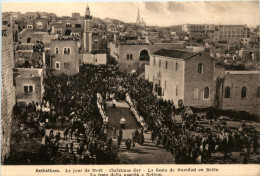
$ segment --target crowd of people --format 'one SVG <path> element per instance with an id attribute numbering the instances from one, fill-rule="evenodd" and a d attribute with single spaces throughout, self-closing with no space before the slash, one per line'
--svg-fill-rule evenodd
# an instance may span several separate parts
<path id="1" fill-rule="evenodd" d="M 175 158 L 176 163 L 183 163 L 188 164 L 199 163 L 197 164 L 206 163 L 212 163 L 216 162 L 212 157 L 212 153 L 216 152 L 220 152 L 224 154 L 222 161 L 229 161 L 233 151 L 240 152 L 243 163 L 248 163 L 250 160 L 250 154 L 255 153 L 258 148 L 256 130 L 253 128 L 249 128 L 244 122 L 239 129 L 230 129 L 225 123 L 216 125 L 213 125 L 213 121 L 209 120 L 210 125 L 203 126 L 200 122 L 200 118 L 194 114 L 190 108 L 184 106 L 182 100 L 179 100 L 176 105 L 171 101 L 166 101 L 157 98 L 157 96 L 153 94 L 153 86 L 145 80 L 141 79 L 134 79 L 133 88 L 129 90 L 129 92 L 139 113 L 144 119 L 152 133 L 151 135 L 152 141 L 158 145 L 163 145 L 167 151 L 170 151 Z M 181 115 L 183 123 L 175 123 L 174 117 L 179 114 Z"/>
<path id="2" fill-rule="evenodd" d="M 140 134 L 138 131 L 133 134 L 132 140 L 126 140 L 126 146 L 134 146 L 134 141 L 142 145 L 144 142 L 143 132 L 151 131 L 151 139 L 158 145 L 163 145 L 175 158 L 176 163 L 209 163 L 213 162 L 211 156 L 213 152 L 220 152 L 224 153 L 224 159 L 229 159 L 232 151 L 240 151 L 243 158 L 243 163 L 249 162 L 249 153 L 256 151 L 257 146 L 255 130 L 247 128 L 245 122 L 240 128 L 235 131 L 230 130 L 227 126 L 223 125 L 213 129 L 205 127 L 198 122 L 196 116 L 192 113 L 190 109 L 184 106 L 181 100 L 175 105 L 173 101 L 167 101 L 160 99 L 154 94 L 153 85 L 147 81 L 134 75 L 128 75 L 120 72 L 116 66 L 112 65 L 95 66 L 93 65 L 83 65 L 78 74 L 70 76 L 63 74 L 59 76 L 48 74 L 44 81 L 45 91 L 42 103 L 31 103 L 25 108 L 18 108 L 15 113 L 25 119 L 29 126 L 38 130 L 38 134 L 43 137 L 41 152 L 45 164 L 56 163 L 58 158 L 62 158 L 61 164 L 98 164 L 119 163 L 117 151 L 112 144 L 112 137 L 107 135 L 108 122 L 108 118 L 105 114 L 106 108 L 105 100 L 122 100 L 131 99 L 131 104 L 132 112 L 138 114 L 138 117 L 143 117 L 140 121 L 142 128 Z M 181 113 L 183 124 L 176 123 L 173 117 Z M 60 122 L 60 130 L 56 133 L 52 130 L 52 126 Z M 122 131 L 118 138 L 118 148 L 122 140 Z"/>

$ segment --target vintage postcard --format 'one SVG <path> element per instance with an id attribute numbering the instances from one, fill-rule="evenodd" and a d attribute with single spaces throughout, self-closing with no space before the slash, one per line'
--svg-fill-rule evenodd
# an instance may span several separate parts
<path id="1" fill-rule="evenodd" d="M 259 175 L 260 153 L 259 147 L 260 139 L 260 83 L 259 46 L 260 42 L 259 13 L 259 1 L 162 1 L 96 2 L 92 1 L 76 2 L 36 2 L 2 2 L 1 104 L 1 175 L 5 176 L 54 175 L 129 176 L 216 175 L 233 175 L 250 176 Z"/>

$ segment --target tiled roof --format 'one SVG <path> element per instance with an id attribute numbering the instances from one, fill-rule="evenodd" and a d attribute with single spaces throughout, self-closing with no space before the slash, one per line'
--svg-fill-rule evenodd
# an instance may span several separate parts
<path id="1" fill-rule="evenodd" d="M 157 51 L 152 54 L 166 57 L 179 58 L 185 60 L 191 58 L 191 57 L 196 55 L 197 54 L 199 53 L 185 51 L 183 50 L 171 50 L 165 49 L 161 49 Z"/>

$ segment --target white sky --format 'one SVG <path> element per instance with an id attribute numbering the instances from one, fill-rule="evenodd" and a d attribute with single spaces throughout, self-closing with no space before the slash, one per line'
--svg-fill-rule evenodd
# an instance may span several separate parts
<path id="1" fill-rule="evenodd" d="M 212 2 L 208 1 L 190 1 L 182 2 L 178 1 L 162 2 L 146 2 L 148 1 L 138 2 L 88 2 L 90 9 L 92 15 L 103 19 L 107 17 L 121 20 L 125 22 L 135 22 L 136 20 L 138 7 L 140 10 L 140 15 L 148 25 L 169 26 L 179 24 L 199 24 L 203 23 L 214 24 L 246 24 L 249 26 L 254 26 L 259 25 L 259 1 L 247 1 L 232 1 L 231 2 L 225 1 Z M 59 16 L 71 16 L 71 13 L 78 12 L 82 15 L 84 15 L 87 2 L 58 2 L 54 3 L 50 2 L 4 2 L 2 5 L 2 12 L 13 11 L 19 11 L 23 13 L 28 12 L 40 11 L 43 12 L 51 12 L 55 13 Z"/>

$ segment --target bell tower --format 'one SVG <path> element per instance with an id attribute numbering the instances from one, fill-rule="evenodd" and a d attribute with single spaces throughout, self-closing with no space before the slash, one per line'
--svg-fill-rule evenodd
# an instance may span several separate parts
<path id="1" fill-rule="evenodd" d="M 83 39 L 84 52 L 91 52 L 92 50 L 92 29 L 91 31 L 92 25 L 92 16 L 90 14 L 90 9 L 88 5 L 87 6 L 85 12 L 84 22 Z"/>

